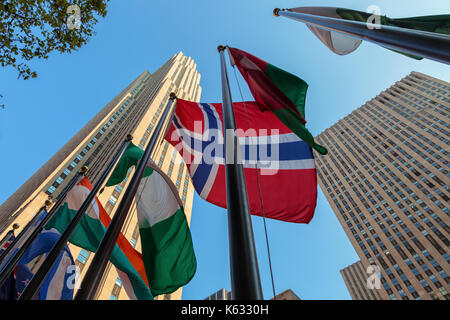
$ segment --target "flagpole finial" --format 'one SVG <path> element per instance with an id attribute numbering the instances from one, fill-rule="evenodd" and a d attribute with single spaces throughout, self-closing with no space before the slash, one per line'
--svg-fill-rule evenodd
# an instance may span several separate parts
<path id="1" fill-rule="evenodd" d="M 225 50 L 226 47 L 222 45 L 219 45 L 217 48 L 217 50 L 220 54 L 220 50 L 221 51 Z"/>
<path id="2" fill-rule="evenodd" d="M 87 170 L 89 170 L 87 166 L 83 166 L 80 170 L 81 173 L 85 173 L 89 171 Z"/>
<path id="3" fill-rule="evenodd" d="M 273 11 L 273 15 L 275 16 L 279 16 L 279 14 L 280 8 L 275 8 Z"/>
<path id="4" fill-rule="evenodd" d="M 12 227 L 14 229 L 18 229 L 20 226 L 20 224 L 16 223 L 14 223 Z"/>
<path id="5" fill-rule="evenodd" d="M 52 201 L 50 200 L 46 200 L 45 202 L 45 206 L 48 207 L 52 205 Z"/>
<path id="6" fill-rule="evenodd" d="M 126 141 L 131 141 L 133 139 L 133 135 L 131 134 L 127 134 L 126 139 Z"/>
<path id="7" fill-rule="evenodd" d="M 169 99 L 176 99 L 177 97 L 175 93 L 173 92 L 171 92 L 169 97 L 171 98 Z"/>

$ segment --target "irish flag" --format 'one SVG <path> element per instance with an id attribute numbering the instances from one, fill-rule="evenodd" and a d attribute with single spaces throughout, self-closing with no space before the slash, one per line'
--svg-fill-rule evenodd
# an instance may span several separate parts
<path id="1" fill-rule="evenodd" d="M 169 294 L 188 283 L 196 272 L 196 262 L 191 235 L 184 211 L 182 202 L 178 195 L 177 189 L 169 177 L 160 170 L 153 162 L 149 161 L 135 197 L 143 257 L 146 274 L 150 284 L 151 291 L 154 296 L 162 294 Z M 126 176 L 129 167 L 136 164 L 143 154 L 141 149 L 130 143 L 108 181 L 107 185 L 121 182 Z"/>
<path id="2" fill-rule="evenodd" d="M 118 239 L 112 254 L 110 260 L 116 268 L 123 285 L 130 299 L 147 300 L 153 299 L 148 283 L 143 261 L 141 254 L 133 248 L 121 232 Z M 91 252 L 96 252 L 101 241 L 111 220 L 109 216 L 102 206 L 99 200 L 95 197 L 69 240 L 73 244 Z M 66 202 L 60 207 L 52 218 L 44 228 L 48 230 L 54 228 L 62 233 L 66 228 L 73 218 L 92 188 L 92 186 L 86 176 L 80 182 L 69 191 L 66 197 Z"/>
<path id="3" fill-rule="evenodd" d="M 326 148 L 315 143 L 314 138 L 305 126 L 305 104 L 308 85 L 305 81 L 296 76 L 262 60 L 244 51 L 234 48 L 228 47 L 232 65 L 236 65 L 239 70 L 246 81 L 253 96 L 262 109 L 273 112 L 277 118 L 301 139 L 321 154 L 327 154 Z"/>

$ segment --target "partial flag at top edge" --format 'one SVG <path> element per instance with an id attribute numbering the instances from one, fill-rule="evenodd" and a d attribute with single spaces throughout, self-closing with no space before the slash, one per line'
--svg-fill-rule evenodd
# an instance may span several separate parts
<path id="1" fill-rule="evenodd" d="M 346 55 L 356 50 L 360 45 L 362 41 L 342 34 L 338 32 L 329 31 L 321 28 L 306 24 L 307 26 L 320 41 L 327 46 L 330 50 L 339 55 Z M 333 7 L 298 7 L 287 10 L 290 11 L 299 13 L 310 14 L 328 17 L 333 18 L 342 18 L 337 12 L 337 8 Z"/>
<path id="2" fill-rule="evenodd" d="M 390 18 L 386 16 L 379 15 L 379 24 L 384 25 L 443 34 L 450 35 L 450 15 L 446 14 L 444 15 L 439 15 L 399 18 Z M 339 55 L 345 55 L 354 51 L 358 48 L 362 41 L 345 35 L 341 33 L 327 30 L 307 24 L 308 28 L 314 33 L 319 40 L 327 46 L 330 50 Z M 316 15 L 334 18 L 338 18 L 347 20 L 364 22 L 365 23 L 369 22 L 374 14 L 356 10 L 333 7 L 299 7 L 286 10 L 293 12 Z M 394 50 L 390 50 L 418 60 L 423 59 L 421 57 Z"/>

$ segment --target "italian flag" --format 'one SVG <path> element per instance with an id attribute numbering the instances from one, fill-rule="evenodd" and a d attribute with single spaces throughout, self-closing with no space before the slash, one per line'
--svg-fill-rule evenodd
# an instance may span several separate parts
<path id="1" fill-rule="evenodd" d="M 116 268 L 125 290 L 129 297 L 134 300 L 152 300 L 153 298 L 148 283 L 143 260 L 141 254 L 133 248 L 121 232 L 112 254 L 110 260 Z M 109 216 L 96 196 L 68 241 L 73 244 L 91 252 L 96 252 L 111 220 Z M 69 191 L 66 197 L 66 202 L 60 207 L 52 218 L 45 227 L 46 230 L 55 229 L 62 233 L 73 219 L 78 209 L 87 197 L 92 187 L 86 176 L 82 180 Z"/>
<path id="2" fill-rule="evenodd" d="M 314 138 L 305 126 L 305 104 L 308 85 L 305 81 L 296 76 L 262 60 L 244 51 L 234 48 L 228 47 L 231 63 L 237 67 L 246 81 L 253 96 L 262 109 L 270 111 L 274 113 L 276 117 L 301 139 L 321 154 L 327 154 L 326 148 L 315 143 Z"/>
<path id="3" fill-rule="evenodd" d="M 135 197 L 145 272 L 149 281 L 152 294 L 156 295 L 172 293 L 189 282 L 195 274 L 197 265 L 191 235 L 181 200 L 178 195 L 178 191 L 169 177 L 165 174 L 150 160 L 147 166 Z M 143 150 L 130 143 L 112 174 L 107 184 L 119 183 L 125 178 L 129 168 L 137 163 L 142 156 Z"/>
<path id="4" fill-rule="evenodd" d="M 390 18 L 386 16 L 380 16 L 379 24 L 384 25 L 437 33 L 441 34 L 450 35 L 450 15 L 439 15 L 401 18 Z M 308 28 L 331 50 L 335 53 L 341 55 L 345 55 L 350 53 L 357 49 L 361 43 L 361 40 L 355 39 L 338 32 L 329 31 L 307 24 Z M 329 7 L 300 7 L 287 9 L 292 12 L 319 15 L 329 17 L 362 22 L 376 23 L 371 17 L 374 14 L 365 12 L 343 8 Z M 419 60 L 423 58 L 405 53 L 392 50 L 412 58 Z"/>

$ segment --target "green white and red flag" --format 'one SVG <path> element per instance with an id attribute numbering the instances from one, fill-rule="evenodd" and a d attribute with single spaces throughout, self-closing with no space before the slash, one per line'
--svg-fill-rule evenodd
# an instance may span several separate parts
<path id="1" fill-rule="evenodd" d="M 169 294 L 188 283 L 195 275 L 197 264 L 191 236 L 182 201 L 179 197 L 177 188 L 166 174 L 150 160 L 147 164 L 137 192 L 135 198 L 144 266 L 152 294 L 155 296 L 163 294 Z M 129 169 L 137 164 L 143 154 L 143 150 L 131 143 L 130 143 L 110 177 L 106 185 L 111 186 L 123 181 Z"/>
<path id="2" fill-rule="evenodd" d="M 123 286 L 130 299 L 135 300 L 152 300 L 153 298 L 147 279 L 142 254 L 135 250 L 122 233 L 120 233 L 110 258 L 110 260 L 116 268 Z M 69 242 L 84 249 L 95 253 L 106 231 L 111 219 L 96 196 L 83 216 L 78 225 L 69 239 Z M 59 208 L 55 214 L 46 225 L 44 229 L 49 230 L 53 228 L 63 233 L 74 217 L 93 187 L 86 176 L 81 181 L 68 192 L 65 203 Z"/>

